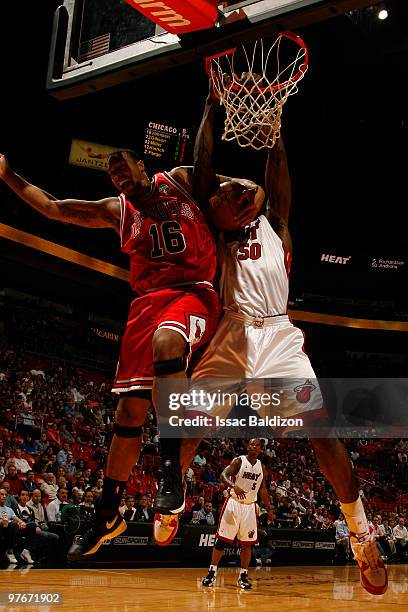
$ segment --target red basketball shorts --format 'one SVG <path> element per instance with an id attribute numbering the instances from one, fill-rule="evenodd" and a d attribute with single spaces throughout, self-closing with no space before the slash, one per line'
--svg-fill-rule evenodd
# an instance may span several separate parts
<path id="1" fill-rule="evenodd" d="M 134 299 L 130 306 L 127 324 L 122 340 L 120 355 L 114 385 L 112 391 L 116 393 L 122 393 L 134 390 L 148 390 L 152 388 L 154 374 L 153 369 L 153 360 L 152 341 L 154 332 L 158 329 L 168 329 L 178 332 L 189 343 L 191 352 L 208 343 L 216 331 L 222 311 L 222 307 L 218 295 L 214 289 L 200 285 L 190 285 L 179 289 L 165 289 L 153 292 L 141 297 Z"/>

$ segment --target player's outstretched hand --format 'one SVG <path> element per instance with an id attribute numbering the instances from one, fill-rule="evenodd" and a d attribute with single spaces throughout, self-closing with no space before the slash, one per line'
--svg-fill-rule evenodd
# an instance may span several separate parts
<path id="1" fill-rule="evenodd" d="M 238 499 L 244 499 L 246 498 L 246 494 L 244 490 L 240 487 L 237 485 L 235 485 L 234 488 L 235 494 L 236 494 Z"/>
<path id="2" fill-rule="evenodd" d="M 3 179 L 5 176 L 8 169 L 8 162 L 6 157 L 4 154 L 0 154 L 0 179 Z"/>

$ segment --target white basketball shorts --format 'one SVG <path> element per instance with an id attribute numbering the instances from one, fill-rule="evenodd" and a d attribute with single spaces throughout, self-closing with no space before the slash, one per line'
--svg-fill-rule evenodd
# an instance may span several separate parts
<path id="1" fill-rule="evenodd" d="M 257 543 L 257 537 L 256 503 L 249 504 L 241 503 L 230 496 L 226 501 L 222 510 L 216 535 L 217 538 L 228 543 L 232 543 L 236 536 L 240 543 Z"/>
<path id="2" fill-rule="evenodd" d="M 249 394 L 265 392 L 267 383 L 259 379 L 271 379 L 279 381 L 278 391 L 280 391 L 282 400 L 279 406 L 257 408 L 259 416 L 274 414 L 287 417 L 311 411 L 321 411 L 323 401 L 313 368 L 307 355 L 303 350 L 304 338 L 302 331 L 294 326 L 287 315 L 257 319 L 234 312 L 226 311 L 213 338 L 193 372 L 192 379 L 192 388 L 199 389 L 201 385 L 208 391 L 234 391 L 234 386 L 239 387 L 242 381 L 249 380 L 246 386 Z M 210 410 L 208 406 L 195 407 L 195 411 L 205 412 L 210 415 L 227 416 L 231 409 L 231 405 L 218 402 Z"/>

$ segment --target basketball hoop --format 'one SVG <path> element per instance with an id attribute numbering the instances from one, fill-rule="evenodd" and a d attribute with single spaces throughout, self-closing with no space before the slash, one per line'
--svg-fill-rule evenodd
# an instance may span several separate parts
<path id="1" fill-rule="evenodd" d="M 212 80 L 214 89 L 226 111 L 226 117 L 222 139 L 227 141 L 236 140 L 241 147 L 251 147 L 257 150 L 273 147 L 280 134 L 282 109 L 289 96 L 298 92 L 297 84 L 306 73 L 308 66 L 308 50 L 304 42 L 298 35 L 291 32 L 281 32 L 272 44 L 261 39 L 251 43 L 247 43 L 236 48 L 206 58 L 206 70 Z"/>

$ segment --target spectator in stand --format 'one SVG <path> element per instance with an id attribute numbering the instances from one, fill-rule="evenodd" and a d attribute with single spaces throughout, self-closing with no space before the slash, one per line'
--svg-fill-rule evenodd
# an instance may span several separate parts
<path id="1" fill-rule="evenodd" d="M 44 468 L 48 461 L 48 457 L 46 453 L 42 453 L 41 455 L 37 455 L 37 457 L 33 467 L 34 472 L 40 474 L 44 472 Z"/>
<path id="2" fill-rule="evenodd" d="M 313 512 L 312 508 L 307 508 L 305 513 L 301 518 L 301 527 L 305 529 L 316 529 L 317 527 L 317 522 L 313 514 Z"/>
<path id="3" fill-rule="evenodd" d="M 126 495 L 126 509 L 124 512 L 123 517 L 126 522 L 133 521 L 137 520 L 136 519 L 136 514 L 137 508 L 136 510 L 135 500 L 134 496 L 132 496 L 128 495 L 127 497 Z"/>
<path id="4" fill-rule="evenodd" d="M 204 508 L 199 511 L 198 510 L 197 519 L 200 524 L 211 525 L 215 525 L 215 519 L 213 511 L 212 504 L 210 501 L 206 501 L 204 505 Z"/>
<path id="5" fill-rule="evenodd" d="M 15 556 L 14 551 L 19 533 L 19 530 L 23 530 L 26 528 L 26 524 L 16 516 L 14 510 L 5 504 L 7 493 L 5 489 L 1 487 L 0 492 L 0 525 L 1 533 L 4 538 L 5 547 L 6 551 L 5 554 L 7 561 L 11 564 L 17 564 L 17 560 Z"/>
<path id="6" fill-rule="evenodd" d="M 324 507 L 320 507 L 319 509 L 318 507 L 314 515 L 316 520 L 317 526 L 318 529 L 322 528 L 324 522 L 323 511 Z"/>
<path id="7" fill-rule="evenodd" d="M 31 470 L 31 468 L 29 464 L 26 459 L 22 458 L 22 452 L 21 448 L 17 447 L 16 447 L 14 451 L 14 463 L 19 473 L 25 473 Z"/>
<path id="8" fill-rule="evenodd" d="M 66 403 L 65 407 L 64 408 L 65 415 L 68 417 L 73 417 L 77 416 L 76 405 L 74 400 L 73 399 L 69 399 Z"/>
<path id="9" fill-rule="evenodd" d="M 35 443 L 34 442 L 31 435 L 27 435 L 22 445 L 22 450 L 23 452 L 31 455 L 36 453 Z"/>
<path id="10" fill-rule="evenodd" d="M 136 516 L 135 520 L 139 521 L 148 522 L 153 522 L 154 518 L 154 512 L 149 508 L 149 504 L 148 499 L 146 495 L 142 495 L 139 499 L 136 508 Z"/>
<path id="11" fill-rule="evenodd" d="M 75 484 L 75 485 L 79 492 L 82 498 L 84 494 L 87 487 L 87 485 L 83 476 L 82 476 L 78 478 Z"/>
<path id="12" fill-rule="evenodd" d="M 192 507 L 192 512 L 197 512 L 201 511 L 204 507 L 205 501 L 204 497 L 200 496 L 193 506 Z"/>
<path id="13" fill-rule="evenodd" d="M 301 526 L 301 521 L 300 517 L 296 508 L 294 508 L 292 509 L 291 518 L 291 522 L 290 527 L 293 528 L 300 528 Z"/>
<path id="14" fill-rule="evenodd" d="M 396 550 L 395 539 L 393 532 L 393 527 L 395 527 L 395 520 L 391 519 L 390 522 L 388 519 L 384 519 L 383 524 L 384 531 L 387 542 L 388 548 L 388 557 L 392 557 L 396 554 Z"/>
<path id="15" fill-rule="evenodd" d="M 40 488 L 40 487 L 39 483 L 35 482 L 34 479 L 34 471 L 30 469 L 26 474 L 26 479 L 22 481 L 22 489 L 28 491 L 30 495 L 31 495 L 33 491 Z"/>
<path id="16" fill-rule="evenodd" d="M 193 495 L 195 482 L 196 482 L 195 477 L 194 470 L 190 467 L 188 467 L 185 475 L 186 491 L 186 496 L 189 497 Z"/>
<path id="17" fill-rule="evenodd" d="M 70 450 L 67 454 L 67 461 L 65 466 L 66 470 L 66 477 L 71 478 L 76 475 L 75 474 L 77 470 L 76 463 L 72 452 Z"/>
<path id="18" fill-rule="evenodd" d="M 83 500 L 79 505 L 81 519 L 85 521 L 91 521 L 93 518 L 95 513 L 94 496 L 93 491 L 87 490 L 84 495 Z"/>
<path id="19" fill-rule="evenodd" d="M 292 507 L 297 509 L 299 514 L 304 514 L 306 511 L 306 509 L 302 504 L 301 500 L 300 495 L 295 495 L 295 497 L 292 501 L 291 503 Z"/>
<path id="20" fill-rule="evenodd" d="M 60 487 L 57 492 L 57 496 L 54 500 L 49 503 L 46 509 L 47 514 L 49 522 L 54 522 L 61 523 L 61 512 L 63 507 L 67 504 L 68 494 L 68 489 Z"/>
<path id="21" fill-rule="evenodd" d="M 70 444 L 74 442 L 74 438 L 71 432 L 67 430 L 67 427 L 65 423 L 60 423 L 59 425 L 59 429 L 60 437 L 63 443 L 66 442 Z"/>
<path id="22" fill-rule="evenodd" d="M 17 467 L 15 465 L 15 461 L 14 454 L 12 457 L 11 452 L 11 450 L 7 450 L 9 451 L 6 451 L 6 457 L 5 470 L 7 475 L 8 469 L 11 466 Z"/>
<path id="23" fill-rule="evenodd" d="M 123 497 L 122 496 L 119 506 L 119 512 L 123 518 L 125 512 L 127 509 L 126 503 L 126 499 Z"/>
<path id="24" fill-rule="evenodd" d="M 32 492 L 31 499 L 27 502 L 27 506 L 31 508 L 33 511 L 34 516 L 36 525 L 45 531 L 48 530 L 47 517 L 44 508 L 42 504 L 42 493 L 40 489 L 36 489 Z"/>
<path id="25" fill-rule="evenodd" d="M 277 515 L 279 520 L 283 526 L 290 526 L 292 517 L 292 507 L 290 501 L 288 497 L 283 497 L 282 501 L 277 510 Z"/>
<path id="26" fill-rule="evenodd" d="M 63 442 L 62 448 L 58 453 L 56 459 L 59 467 L 60 466 L 66 466 L 68 461 L 68 454 L 70 450 L 70 446 L 68 442 Z"/>
<path id="27" fill-rule="evenodd" d="M 335 535 L 336 545 L 337 549 L 341 552 L 347 562 L 350 560 L 350 540 L 349 538 L 350 534 L 349 529 L 342 513 L 341 513 L 338 520 L 336 522 L 336 531 Z"/>
<path id="28" fill-rule="evenodd" d="M 322 511 L 323 520 L 322 521 L 322 525 L 321 525 L 323 529 L 329 528 L 333 526 L 333 524 L 330 518 L 329 519 L 328 511 L 325 507 Z"/>
<path id="29" fill-rule="evenodd" d="M 10 484 L 8 481 L 4 481 L 2 485 L 2 487 L 6 492 L 6 496 L 5 505 L 11 508 L 15 511 L 17 504 L 17 498 L 13 495 L 10 492 Z"/>
<path id="30" fill-rule="evenodd" d="M 80 502 L 81 503 L 83 495 L 82 494 L 77 487 L 73 487 L 71 492 L 72 502 L 73 504 L 79 506 Z"/>
<path id="31" fill-rule="evenodd" d="M 26 528 L 22 535 L 24 542 L 24 549 L 20 555 L 23 560 L 30 564 L 33 563 L 32 555 L 36 556 L 34 552 L 38 547 L 40 553 L 45 547 L 48 553 L 58 542 L 58 535 L 49 532 L 36 525 L 35 516 L 32 508 L 28 505 L 29 499 L 29 493 L 23 489 L 19 494 L 18 507 L 15 514 L 26 523 Z"/>
<path id="32" fill-rule="evenodd" d="M 217 485 L 217 480 L 216 475 L 211 465 L 207 464 L 204 469 L 201 475 L 201 480 L 207 485 Z"/>
<path id="33" fill-rule="evenodd" d="M 2 483 L 5 478 L 6 474 L 5 469 L 5 458 L 4 456 L 0 456 L 0 484 Z"/>
<path id="34" fill-rule="evenodd" d="M 56 499 L 57 495 L 58 487 L 56 483 L 56 476 L 51 472 L 44 474 L 44 482 L 42 483 L 40 488 L 43 493 L 45 497 L 45 502 L 46 504 Z"/>
<path id="35" fill-rule="evenodd" d="M 194 458 L 193 463 L 196 467 L 203 467 L 205 466 L 207 462 L 205 456 L 204 456 L 202 451 L 199 451 Z"/>
<path id="36" fill-rule="evenodd" d="M 55 473 L 58 469 L 58 465 L 56 455 L 55 453 L 49 453 L 48 456 L 48 460 L 44 467 L 44 472 L 51 472 Z"/>
<path id="37" fill-rule="evenodd" d="M 303 494 L 303 499 L 305 502 L 307 504 L 312 507 L 313 507 L 316 505 L 316 501 L 314 497 L 313 491 L 308 488 L 306 488 Z"/>
<path id="38" fill-rule="evenodd" d="M 49 441 L 47 439 L 47 433 L 43 431 L 40 435 L 40 439 L 35 441 L 34 446 L 35 446 L 35 450 L 37 454 L 42 454 L 46 452 L 50 445 Z"/>
<path id="39" fill-rule="evenodd" d="M 96 481 L 94 488 L 94 491 L 97 496 L 100 496 L 103 490 L 103 479 L 99 478 Z"/>
<path id="40" fill-rule="evenodd" d="M 69 489 L 67 490 L 69 491 L 72 487 L 71 482 L 69 487 L 66 478 L 63 476 L 58 476 L 56 483 L 59 489 L 60 487 Z"/>
<path id="41" fill-rule="evenodd" d="M 15 465 L 11 464 L 7 470 L 6 479 L 10 486 L 10 491 L 8 492 L 12 495 L 18 496 L 21 490 L 22 486 L 22 481 L 18 478 L 17 470 Z M 3 484 L 4 487 L 4 481 Z"/>
<path id="42" fill-rule="evenodd" d="M 92 471 L 90 468 L 86 468 L 83 473 L 83 476 L 85 483 L 86 486 L 90 486 L 92 478 Z"/>
<path id="43" fill-rule="evenodd" d="M 393 529 L 393 535 L 394 535 L 397 554 L 398 554 L 401 561 L 404 561 L 407 554 L 408 535 L 408 531 L 405 525 L 405 521 L 403 517 L 399 517 L 398 523 Z"/>

